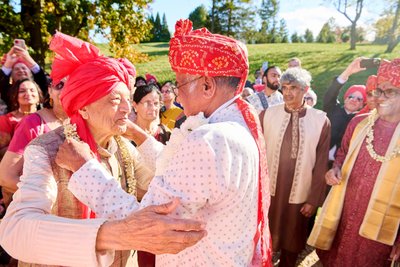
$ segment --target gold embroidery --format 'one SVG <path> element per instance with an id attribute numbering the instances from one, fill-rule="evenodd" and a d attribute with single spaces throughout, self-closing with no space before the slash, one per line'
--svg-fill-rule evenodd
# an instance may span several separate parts
<path id="1" fill-rule="evenodd" d="M 120 136 L 114 136 L 114 137 L 121 152 L 122 160 L 121 166 L 122 165 L 123 165 L 125 170 L 125 174 L 128 187 L 127 190 L 128 193 L 136 196 L 136 186 L 137 182 L 134 176 L 133 169 L 133 160 L 129 151 L 126 144 L 123 142 Z"/>

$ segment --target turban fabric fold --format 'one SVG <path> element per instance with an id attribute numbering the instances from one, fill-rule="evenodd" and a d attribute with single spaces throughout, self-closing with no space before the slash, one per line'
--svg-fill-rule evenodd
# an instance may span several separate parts
<path id="1" fill-rule="evenodd" d="M 226 36 L 211 33 L 205 28 L 192 31 L 192 21 L 187 20 L 180 20 L 176 23 L 174 36 L 172 37 L 170 42 L 169 61 L 172 69 L 178 73 L 211 77 L 221 76 L 232 77 L 240 77 L 240 82 L 235 92 L 235 96 L 241 93 L 243 89 L 248 75 L 249 67 L 247 53 L 247 49 L 244 44 Z M 262 266 L 272 266 L 272 260 L 271 245 L 267 218 L 269 203 L 269 193 L 265 143 L 258 116 L 253 108 L 241 98 L 236 98 L 235 102 L 240 110 L 247 125 L 257 145 L 260 159 L 259 165 L 258 212 L 258 226 L 255 230 L 254 243 L 261 242 Z"/>
<path id="2" fill-rule="evenodd" d="M 378 75 L 378 83 L 382 83 L 383 82 L 388 81 L 394 86 L 398 88 L 400 88 L 400 58 L 397 58 L 392 61 L 384 60 L 382 60 L 379 67 L 377 77 Z"/>
<path id="3" fill-rule="evenodd" d="M 116 87 L 118 83 L 124 83 L 129 87 L 129 78 L 127 69 L 118 60 L 102 56 L 99 49 L 91 44 L 70 36 L 57 32 L 52 39 L 50 45 L 50 49 L 56 53 L 52 66 L 51 77 L 56 84 L 65 77 L 68 77 L 63 90 L 60 96 L 61 103 L 65 111 L 70 118 L 72 123 L 76 124 L 79 137 L 90 146 L 91 150 L 98 156 L 96 143 L 85 121 L 78 111 L 82 108 L 94 102 L 107 95 Z"/>
<path id="4" fill-rule="evenodd" d="M 367 80 L 366 85 L 366 91 L 369 92 L 375 90 L 377 87 L 377 76 L 375 75 L 370 75 Z"/>
<path id="5" fill-rule="evenodd" d="M 191 20 L 180 20 L 176 23 L 174 36 L 171 39 L 170 43 L 169 60 L 173 71 L 183 73 L 194 75 L 199 75 L 212 77 L 217 76 L 224 76 L 237 77 L 241 78 L 236 94 L 240 94 L 243 89 L 249 70 L 249 66 L 246 46 L 242 43 L 234 39 L 218 34 L 213 34 L 205 28 L 198 29 L 193 31 Z"/>

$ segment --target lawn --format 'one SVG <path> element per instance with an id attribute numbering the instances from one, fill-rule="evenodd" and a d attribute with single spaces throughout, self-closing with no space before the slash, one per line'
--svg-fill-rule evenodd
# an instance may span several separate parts
<path id="1" fill-rule="evenodd" d="M 357 50 L 353 51 L 349 50 L 349 44 L 311 44 L 301 43 L 299 44 L 262 44 L 248 45 L 249 54 L 250 70 L 249 80 L 253 82 L 255 70 L 261 68 L 262 62 L 267 61 L 271 64 L 278 65 L 284 70 L 287 65 L 287 60 L 292 57 L 298 57 L 302 60 L 304 68 L 311 72 L 313 78 L 312 87 L 317 93 L 319 97 L 317 107 L 321 108 L 323 95 L 333 77 L 339 75 L 354 58 L 360 56 L 392 59 L 399 55 L 400 49 L 399 45 L 392 54 L 384 54 L 386 46 L 378 45 L 361 44 L 357 45 Z M 147 53 L 152 61 L 136 65 L 139 75 L 144 75 L 146 72 L 154 74 L 161 82 L 174 79 L 174 75 L 168 63 L 168 43 L 146 43 L 135 46 L 141 51 Z M 369 75 L 376 73 L 376 69 L 370 69 L 363 72 L 356 74 L 348 81 L 347 85 L 356 84 L 364 84 Z M 107 54 L 107 47 L 102 45 L 101 49 Z"/>

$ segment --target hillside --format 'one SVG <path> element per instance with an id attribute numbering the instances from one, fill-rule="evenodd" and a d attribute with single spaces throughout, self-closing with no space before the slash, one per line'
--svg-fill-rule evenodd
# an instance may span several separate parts
<path id="1" fill-rule="evenodd" d="M 310 44 L 302 43 L 298 44 L 264 44 L 248 45 L 250 68 L 249 80 L 254 82 L 254 71 L 259 68 L 265 60 L 279 66 L 284 70 L 287 65 L 287 60 L 292 57 L 299 57 L 303 63 L 303 67 L 310 71 L 313 77 L 312 88 L 318 93 L 318 107 L 322 106 L 322 96 L 333 77 L 340 74 L 349 63 L 356 57 L 360 56 L 392 59 L 399 55 L 400 47 L 397 47 L 392 54 L 384 54 L 386 46 L 380 45 L 359 44 L 356 51 L 349 50 L 349 44 Z M 146 63 L 136 64 L 139 75 L 143 75 L 147 72 L 154 74 L 161 82 L 168 80 L 174 80 L 174 75 L 170 68 L 168 61 L 168 43 L 146 43 L 135 46 L 140 50 L 149 54 L 151 61 Z M 376 69 L 370 69 L 351 77 L 347 85 L 356 84 L 364 84 L 368 75 L 376 73 Z M 106 47 L 102 47 L 106 53 Z"/>

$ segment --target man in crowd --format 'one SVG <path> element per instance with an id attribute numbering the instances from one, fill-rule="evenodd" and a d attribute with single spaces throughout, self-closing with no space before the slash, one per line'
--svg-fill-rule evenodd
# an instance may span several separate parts
<path id="1" fill-rule="evenodd" d="M 248 97 L 247 101 L 254 106 L 258 113 L 266 109 L 271 106 L 279 104 L 283 102 L 282 94 L 277 90 L 280 88 L 280 84 L 281 70 L 276 66 L 269 66 L 265 71 L 262 76 L 264 89 L 261 91 Z"/>
<path id="2" fill-rule="evenodd" d="M 326 186 L 324 178 L 327 168 L 330 131 L 330 123 L 324 112 L 315 109 L 305 104 L 304 96 L 310 86 L 311 76 L 305 69 L 297 68 L 290 68 L 281 76 L 281 81 L 284 103 L 269 108 L 260 114 L 262 120 L 267 149 L 268 169 L 270 178 L 271 204 L 269 215 L 273 249 L 274 254 L 280 252 L 280 267 L 296 266 L 297 255 L 305 248 L 308 231 L 309 218 L 316 212 L 317 207 L 322 204 L 325 196 Z"/>
<path id="3" fill-rule="evenodd" d="M 39 86 L 44 96 L 48 93 L 47 84 L 47 80 L 46 75 L 44 71 L 33 59 L 28 52 L 27 49 L 19 46 L 13 46 L 9 52 L 5 55 L 5 59 L 4 63 L 1 68 L 0 73 L 0 95 L 3 100 L 7 106 L 8 112 L 12 111 L 16 107 L 12 107 L 11 102 L 9 94 L 9 90 L 12 84 L 13 83 L 21 79 L 29 78 L 33 79 Z"/>
<path id="4" fill-rule="evenodd" d="M 299 67 L 301 68 L 301 60 L 299 58 L 295 57 L 290 59 L 289 58 L 288 64 L 288 68 Z"/>
<path id="5" fill-rule="evenodd" d="M 344 93 L 344 103 L 343 107 L 338 99 L 339 93 L 350 76 L 364 70 L 360 65 L 362 58 L 355 58 L 339 76 L 334 78 L 332 82 L 324 96 L 323 103 L 323 109 L 326 113 L 331 123 L 331 135 L 329 159 L 333 161 L 337 150 L 340 146 L 343 135 L 348 124 L 358 111 L 362 109 L 366 101 L 366 91 L 364 85 L 353 85 Z"/>
<path id="6" fill-rule="evenodd" d="M 322 250 L 318 254 L 324 266 L 389 266 L 388 260 L 398 260 L 400 255 L 400 238 L 399 234 L 400 212 L 400 101 L 400 59 L 396 59 L 391 62 L 387 61 L 382 61 L 378 71 L 377 80 L 377 86 L 373 93 L 375 100 L 376 111 L 355 117 L 349 124 L 334 163 L 334 167 L 326 174 L 326 182 L 333 186 L 325 202 L 308 241 L 309 244 Z"/>

